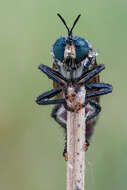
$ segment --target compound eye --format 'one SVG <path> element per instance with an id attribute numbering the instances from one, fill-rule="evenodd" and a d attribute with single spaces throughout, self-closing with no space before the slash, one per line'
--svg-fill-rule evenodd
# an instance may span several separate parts
<path id="1" fill-rule="evenodd" d="M 64 52 L 66 39 L 64 37 L 60 37 L 62 38 L 57 39 L 53 45 L 53 51 L 55 58 L 61 61 L 62 62 L 64 58 Z"/>
<path id="2" fill-rule="evenodd" d="M 76 53 L 76 58 L 77 62 L 80 62 L 87 57 L 89 52 L 90 48 L 88 43 L 85 39 L 77 37 L 75 41 Z"/>

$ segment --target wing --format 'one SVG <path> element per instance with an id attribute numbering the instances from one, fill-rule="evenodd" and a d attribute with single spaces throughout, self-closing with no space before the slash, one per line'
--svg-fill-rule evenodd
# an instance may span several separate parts
<path id="1" fill-rule="evenodd" d="M 86 138 L 89 145 L 89 141 L 94 131 L 94 126 L 96 123 L 98 119 L 98 117 L 94 118 L 90 120 L 89 119 L 86 123 Z M 89 84 L 99 83 L 100 82 L 100 78 L 99 75 L 97 75 L 91 79 L 88 83 Z M 91 66 L 91 68 L 89 69 L 91 69 L 97 66 L 97 64 L 96 59 L 93 59 Z M 100 97 L 99 96 L 97 97 L 92 97 L 91 99 L 96 101 L 99 102 L 100 101 Z M 90 112 L 91 109 L 88 105 L 86 108 L 86 115 L 89 111 Z"/>
<path id="2" fill-rule="evenodd" d="M 88 83 L 89 84 L 99 83 L 100 82 L 100 78 L 99 75 L 97 75 L 91 79 Z M 89 69 L 92 69 L 97 66 L 97 64 L 96 59 L 93 59 L 91 64 L 91 68 Z M 99 96 L 97 97 L 92 97 L 91 99 L 95 100 L 95 101 L 99 102 L 100 97 Z M 89 92 L 89 91 L 88 90 L 88 92 Z"/>

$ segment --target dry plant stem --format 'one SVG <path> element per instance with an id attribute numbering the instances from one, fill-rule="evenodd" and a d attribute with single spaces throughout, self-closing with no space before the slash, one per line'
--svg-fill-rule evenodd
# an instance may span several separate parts
<path id="1" fill-rule="evenodd" d="M 84 190 L 85 186 L 85 152 L 83 146 L 84 148 L 85 140 L 85 108 L 80 109 L 77 113 L 68 111 L 67 114 L 67 150 L 68 154 L 67 169 L 67 190 Z M 73 104 L 82 103 L 85 101 L 85 89 L 83 86 L 80 90 L 80 91 L 76 96 L 76 98 Z"/>

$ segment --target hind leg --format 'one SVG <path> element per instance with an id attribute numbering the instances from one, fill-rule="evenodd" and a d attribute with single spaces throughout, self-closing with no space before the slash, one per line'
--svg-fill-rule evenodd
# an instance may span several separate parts
<path id="1" fill-rule="evenodd" d="M 53 111 L 52 109 L 51 117 L 53 117 L 58 124 L 63 128 L 64 128 L 65 132 L 65 142 L 63 154 L 65 160 L 67 161 L 68 158 L 67 153 L 67 133 L 66 126 L 67 116 L 67 112 L 63 105 L 61 104 L 57 104 L 59 105 L 54 106 Z"/>
<path id="2" fill-rule="evenodd" d="M 96 118 L 95 117 L 91 118 L 91 115 L 96 112 L 96 107 L 95 106 L 91 104 L 87 104 L 87 106 L 85 108 L 85 114 L 88 119 L 87 121 L 86 119 L 86 131 L 85 135 L 86 133 L 85 138 L 84 150 L 87 151 L 90 144 L 90 139 L 94 131 L 94 126 L 96 122 Z M 89 119 L 90 118 L 92 119 Z"/>
<path id="3" fill-rule="evenodd" d="M 61 104 L 56 104 L 58 105 L 54 106 L 53 111 L 52 109 L 51 117 L 53 117 L 58 124 L 61 125 L 62 128 L 66 129 L 66 123 L 67 117 L 67 113 L 63 105 Z"/>
<path id="4" fill-rule="evenodd" d="M 94 126 L 96 122 L 96 119 L 94 118 L 92 119 L 91 119 L 87 121 L 86 122 L 86 135 L 85 139 L 84 150 L 87 151 L 89 146 L 90 146 L 90 139 L 94 131 Z"/>
<path id="5" fill-rule="evenodd" d="M 67 130 L 65 130 L 65 142 L 64 147 L 63 156 L 66 162 L 68 159 L 67 146 Z"/>
<path id="6" fill-rule="evenodd" d="M 58 124 L 63 128 L 64 128 L 65 132 L 65 142 L 63 154 L 64 158 L 67 162 L 68 158 L 67 149 L 67 133 L 66 126 L 67 116 L 67 112 L 63 105 L 61 104 L 57 104 L 59 105 L 55 105 L 52 111 L 51 116 L 52 117 L 53 117 Z M 86 135 L 85 139 L 86 139 L 85 143 L 83 147 L 86 152 L 88 150 L 89 142 L 94 130 L 94 127 L 96 120 L 97 119 L 93 118 L 86 121 Z M 87 105 L 86 108 L 86 115 L 89 116 L 97 109 L 95 108 L 91 105 Z"/>

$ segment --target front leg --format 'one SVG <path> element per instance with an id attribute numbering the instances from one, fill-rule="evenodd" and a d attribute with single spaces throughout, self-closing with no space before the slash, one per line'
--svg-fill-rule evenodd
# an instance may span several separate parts
<path id="1" fill-rule="evenodd" d="M 83 75 L 77 79 L 78 84 L 80 85 L 84 84 L 91 79 L 97 75 L 103 70 L 105 69 L 105 65 L 103 64 L 101 64 L 97 66 Z"/>
<path id="2" fill-rule="evenodd" d="M 49 100 L 51 98 L 55 96 L 63 90 L 59 88 L 55 88 L 55 89 L 50 90 L 42 94 L 35 99 L 36 103 L 40 105 L 44 105 L 55 104 L 65 104 L 65 100 L 63 99 Z"/>
<path id="3" fill-rule="evenodd" d="M 88 98 L 98 96 L 107 94 L 112 92 L 112 86 L 108 84 L 102 83 L 96 83 L 92 84 L 86 84 L 86 88 L 89 90 L 93 90 L 95 92 L 90 92 L 86 94 L 87 99 Z"/>
<path id="4" fill-rule="evenodd" d="M 67 84 L 66 82 L 67 82 L 65 78 L 58 72 L 49 67 L 45 65 L 41 64 L 38 68 L 40 70 L 48 76 L 48 78 L 52 79 L 54 81 L 60 85 L 61 86 L 63 86 Z"/>

